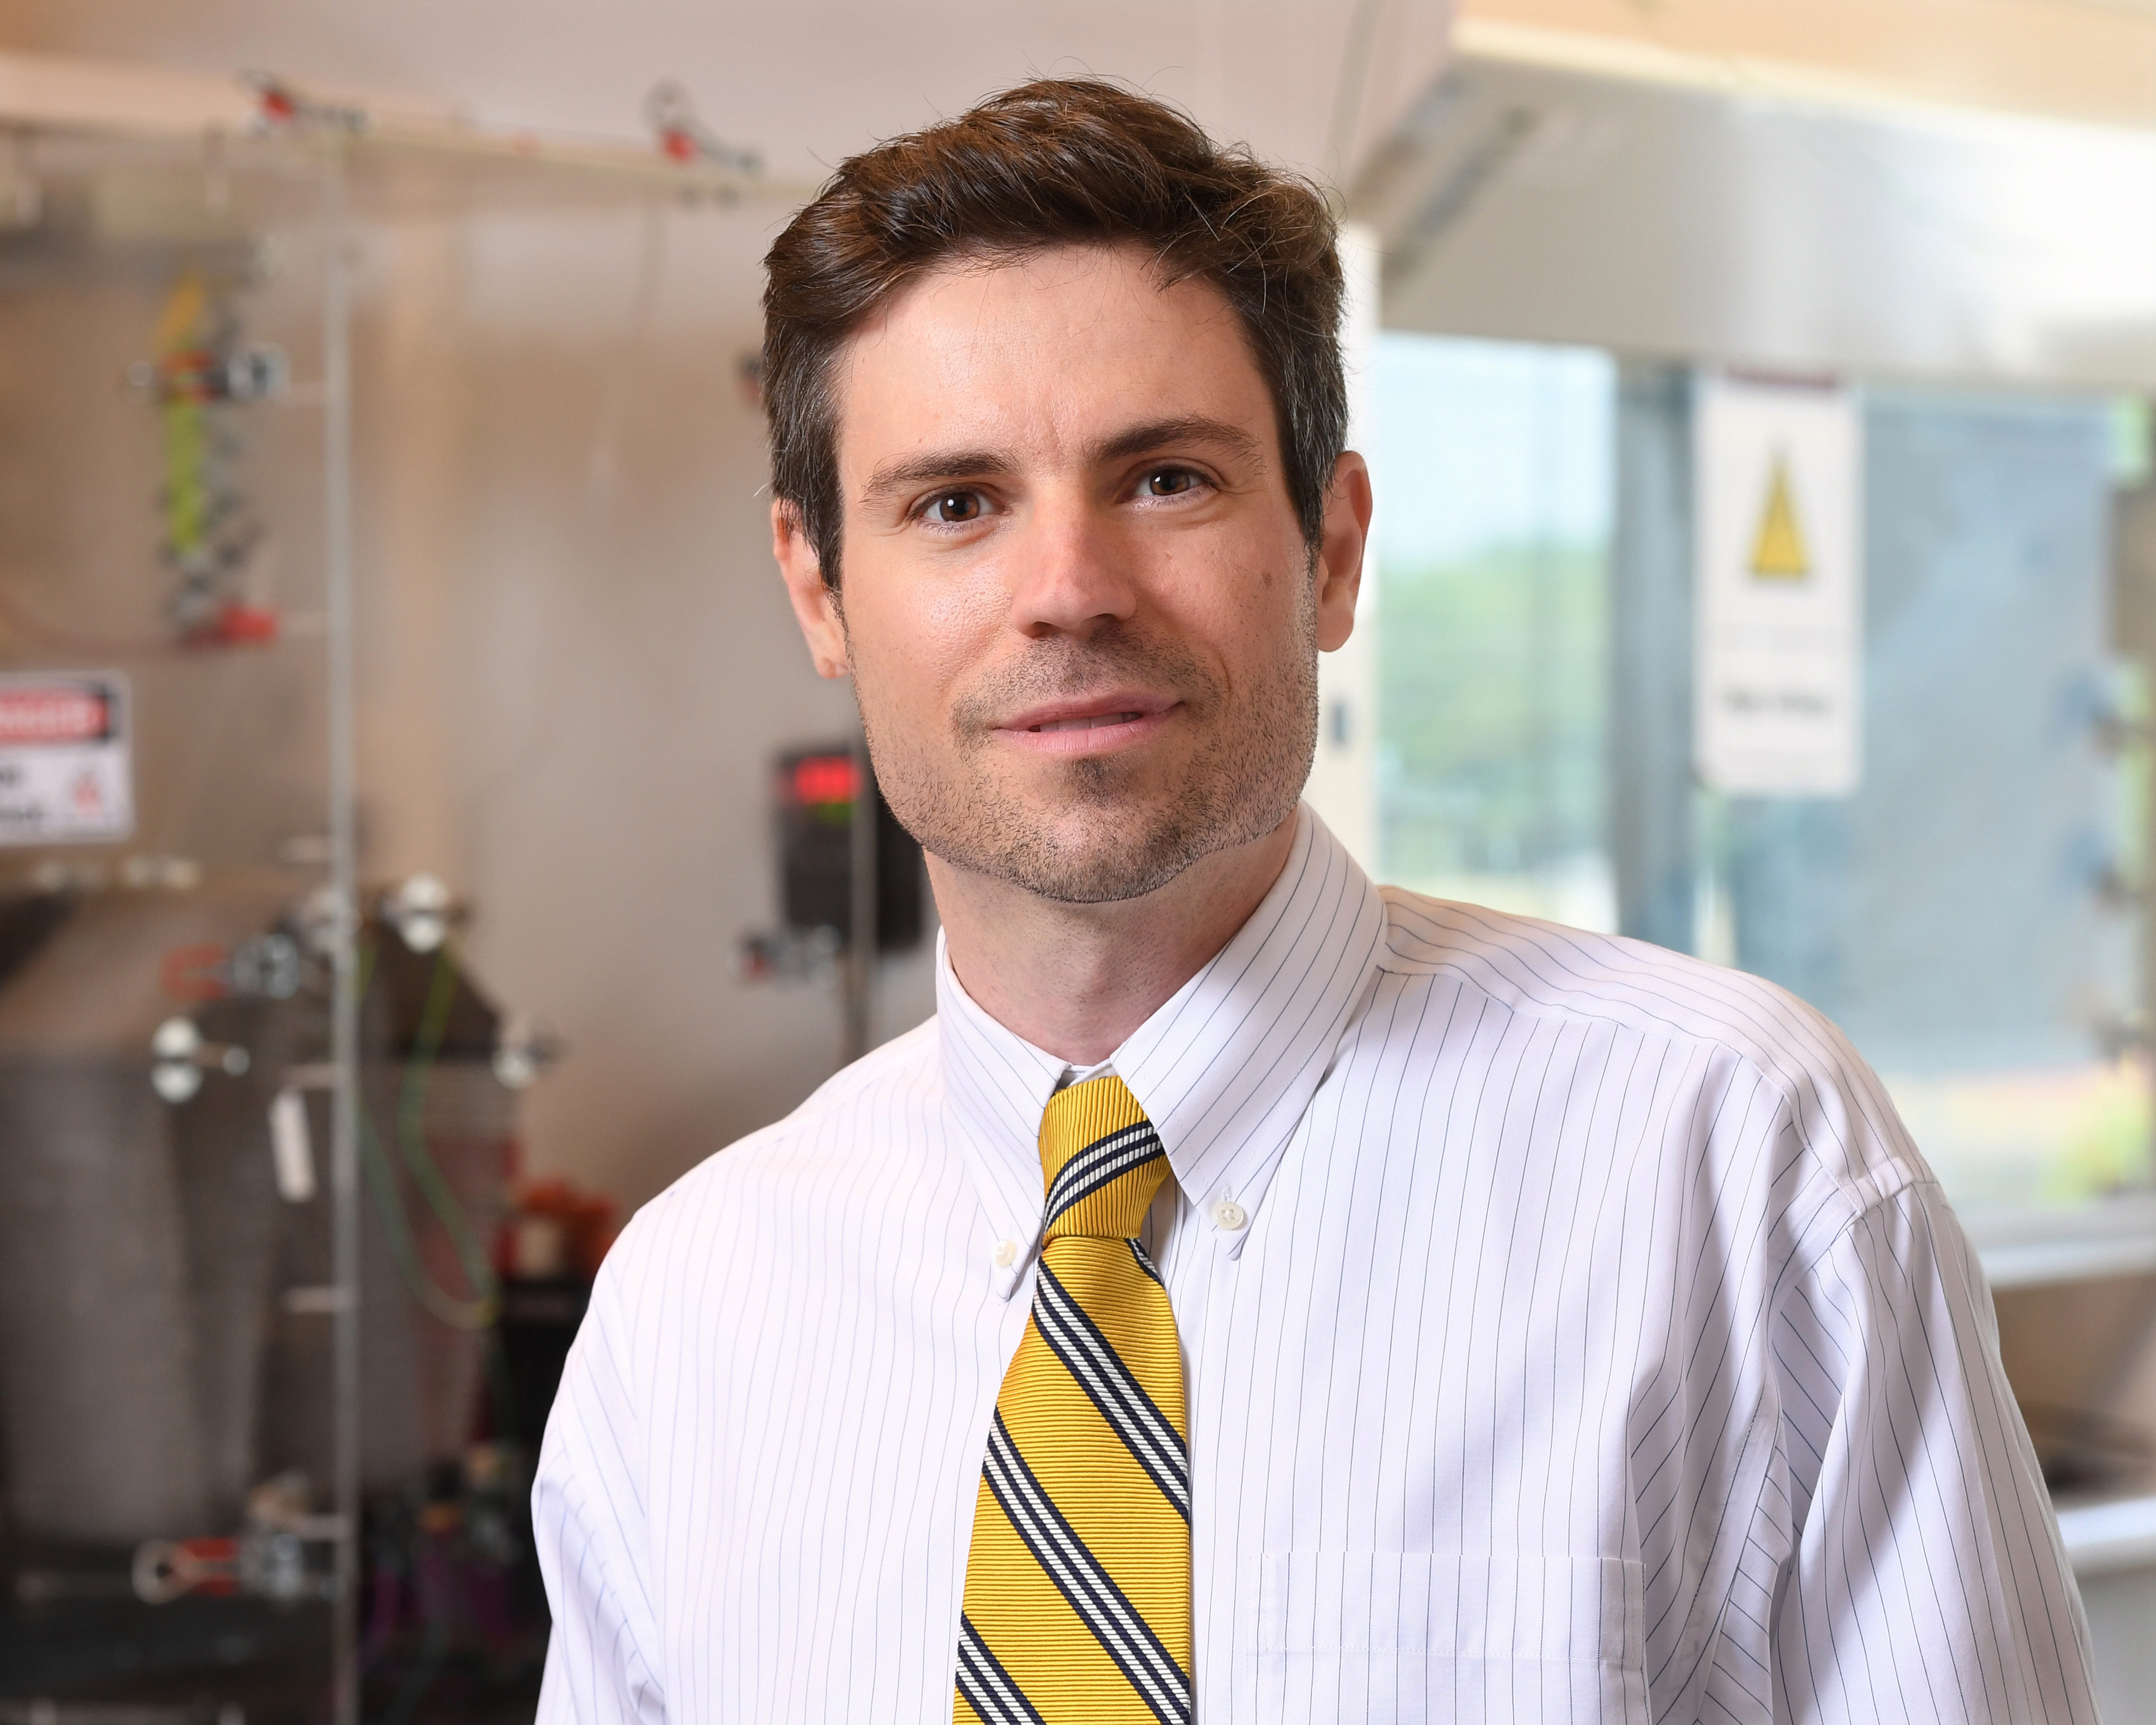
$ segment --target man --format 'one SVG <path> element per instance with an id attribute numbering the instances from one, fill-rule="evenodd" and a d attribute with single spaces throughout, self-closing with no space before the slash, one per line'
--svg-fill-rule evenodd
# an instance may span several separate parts
<path id="1" fill-rule="evenodd" d="M 1315 746 L 1315 655 L 1348 638 L 1372 502 L 1363 462 L 1346 451 L 1333 226 L 1320 198 L 1138 95 L 1092 81 L 1039 82 L 848 162 L 770 251 L 766 345 L 777 556 L 819 671 L 852 678 L 881 784 L 926 852 L 944 929 L 937 1018 L 836 1076 L 793 1115 L 702 1165 L 638 1215 L 608 1263 L 550 1423 L 534 1500 L 555 1625 L 542 1713 L 548 1722 L 1834 1719 L 2092 1720 L 2085 1631 L 1969 1250 L 1876 1081 L 1830 1025 L 1770 985 L 1649 947 L 1374 887 L 1298 798 Z"/>

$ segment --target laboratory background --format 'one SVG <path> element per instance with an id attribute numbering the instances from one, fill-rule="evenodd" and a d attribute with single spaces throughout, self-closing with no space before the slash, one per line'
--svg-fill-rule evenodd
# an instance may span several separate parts
<path id="1" fill-rule="evenodd" d="M 1378 506 L 1356 636 L 1325 664 L 1312 802 L 1373 875 L 1413 889 L 1655 942 L 1772 978 L 1829 1013 L 1882 1078 L 1981 1251 L 2001 1345 L 2087 1604 L 2107 1717 L 2156 1721 L 2156 0 L 0 0 L 0 1725 L 398 1725 L 530 1718 L 547 1631 L 526 1504 L 536 1441 L 597 1266 L 637 1205 L 932 1009 L 936 919 L 918 850 L 879 802 L 846 687 L 814 676 L 771 562 L 758 368 L 761 254 L 844 156 L 1043 73 L 1122 77 L 1327 186 L 1344 220 L 1353 442 L 1372 461 Z"/>

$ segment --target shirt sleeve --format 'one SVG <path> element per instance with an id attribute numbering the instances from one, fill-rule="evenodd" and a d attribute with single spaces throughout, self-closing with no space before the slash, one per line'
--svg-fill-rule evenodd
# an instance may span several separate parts
<path id="1" fill-rule="evenodd" d="M 2000 1366 L 1990 1298 L 1972 1250 L 1934 1182 L 1925 1178 L 1864 1209 L 1775 1302 L 1769 1373 L 1779 1428 L 1759 1503 L 1719 1630 L 1702 1717 L 1767 1721 L 2097 1722 L 2086 1622 L 2030 1444 Z"/>
<path id="2" fill-rule="evenodd" d="M 533 1489 L 534 1537 L 552 1620 L 537 1718 L 540 1725 L 660 1725 L 666 1717 L 665 1697 L 651 1656 L 657 1636 L 647 1585 L 647 1543 L 639 1468 L 640 1418 L 624 1368 L 628 1357 L 617 1285 L 608 1271 L 622 1255 L 617 1251 L 603 1271 L 589 1311 L 573 1344 L 547 1427 Z"/>

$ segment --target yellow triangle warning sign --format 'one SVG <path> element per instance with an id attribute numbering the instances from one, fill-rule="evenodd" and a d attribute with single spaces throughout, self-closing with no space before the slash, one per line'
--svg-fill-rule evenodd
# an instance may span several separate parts
<path id="1" fill-rule="evenodd" d="M 1794 581 L 1804 579 L 1811 571 L 1808 550 L 1795 509 L 1789 484 L 1786 456 L 1777 455 L 1749 565 L 1753 575 L 1763 579 Z"/>

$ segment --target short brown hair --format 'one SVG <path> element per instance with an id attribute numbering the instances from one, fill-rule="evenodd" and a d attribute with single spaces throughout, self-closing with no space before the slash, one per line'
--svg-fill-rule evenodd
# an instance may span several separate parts
<path id="1" fill-rule="evenodd" d="M 817 197 L 795 216 L 767 254 L 762 381 L 776 495 L 792 508 L 831 586 L 837 586 L 843 504 L 838 480 L 832 363 L 848 337 L 911 280 L 957 258 L 1016 255 L 1065 244 L 1137 244 L 1151 253 L 1163 286 L 1194 278 L 1214 284 L 1237 314 L 1273 399 L 1288 489 L 1308 543 L 1317 545 L 1334 465 L 1346 444 L 1347 400 L 1338 341 L 1342 285 L 1333 213 L 1313 184 L 1260 163 L 1245 148 L 1219 146 L 1189 118 L 1163 102 L 1097 79 L 1037 80 L 988 99 L 956 119 L 884 143 L 844 162 Z"/>

